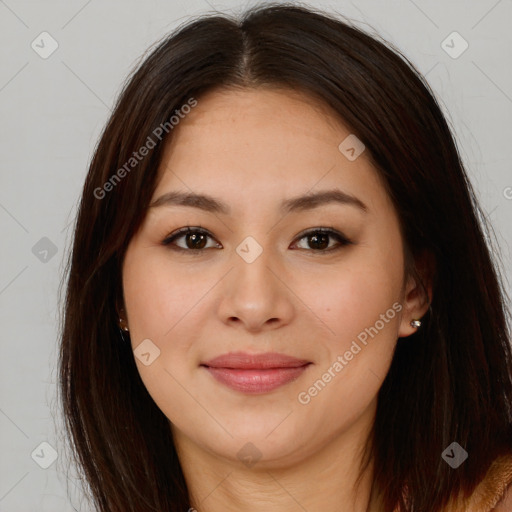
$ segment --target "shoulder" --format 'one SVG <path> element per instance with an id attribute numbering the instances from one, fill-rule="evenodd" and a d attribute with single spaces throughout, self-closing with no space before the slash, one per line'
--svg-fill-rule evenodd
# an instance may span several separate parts
<path id="1" fill-rule="evenodd" d="M 485 476 L 479 483 L 471 495 L 464 500 L 455 498 L 450 501 L 444 509 L 445 512 L 512 512 L 512 453 L 500 456 L 495 459 L 489 468 Z M 393 512 L 400 512 L 397 506 Z M 408 494 L 405 486 L 405 496 Z"/>
<path id="2" fill-rule="evenodd" d="M 485 476 L 476 487 L 471 495 L 467 499 L 456 498 L 452 499 L 443 510 L 446 512 L 512 512 L 512 454 L 498 456 L 490 466 Z"/>
<path id="3" fill-rule="evenodd" d="M 471 506 L 467 511 L 484 512 L 512 512 L 512 454 L 499 456 L 492 464 L 483 480 L 479 484 L 470 498 Z"/>
<path id="4" fill-rule="evenodd" d="M 491 509 L 492 512 L 512 512 L 512 481 L 506 488 L 503 494 L 494 508 Z"/>

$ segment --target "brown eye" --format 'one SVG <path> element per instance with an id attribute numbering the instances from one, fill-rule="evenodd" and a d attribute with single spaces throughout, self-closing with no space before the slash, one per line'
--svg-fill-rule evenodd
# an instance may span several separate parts
<path id="1" fill-rule="evenodd" d="M 299 241 L 305 239 L 308 246 L 314 252 L 328 252 L 353 243 L 353 242 L 340 233 L 332 229 L 323 229 L 317 228 L 301 235 L 298 239 Z M 331 238 L 335 239 L 339 244 L 329 247 L 329 243 Z"/>
<path id="2" fill-rule="evenodd" d="M 203 249 L 206 244 L 206 235 L 203 233 L 188 233 L 184 235 L 185 237 L 185 242 L 186 246 L 190 249 Z"/>
<path id="3" fill-rule="evenodd" d="M 316 249 L 326 249 L 329 245 L 329 241 L 330 235 L 323 233 L 314 233 L 316 234 L 309 235 L 305 238 L 308 238 L 308 242 L 311 248 Z"/>
<path id="4" fill-rule="evenodd" d="M 211 247 L 206 247 L 208 240 L 211 236 L 209 233 L 201 229 L 196 229 L 188 227 L 179 230 L 166 238 L 162 243 L 164 245 L 174 245 L 173 249 L 187 251 L 200 251 L 206 248 L 210 248 Z M 184 246 L 174 243 L 179 239 L 183 239 Z"/>
<path id="5" fill-rule="evenodd" d="M 212 235 L 203 229 L 185 227 L 168 236 L 165 240 L 162 241 L 162 245 L 168 246 L 174 250 L 198 254 L 206 249 L 223 247 L 217 242 L 212 246 L 207 246 L 209 237 L 213 240 Z M 332 229 L 318 228 L 302 234 L 295 240 L 307 240 L 307 247 L 299 247 L 299 249 L 315 253 L 328 253 L 339 249 L 344 246 L 352 244 L 353 242 L 340 233 Z M 337 244 L 330 246 L 331 239 L 337 240 Z M 175 242 L 180 239 L 184 240 L 179 244 Z"/>

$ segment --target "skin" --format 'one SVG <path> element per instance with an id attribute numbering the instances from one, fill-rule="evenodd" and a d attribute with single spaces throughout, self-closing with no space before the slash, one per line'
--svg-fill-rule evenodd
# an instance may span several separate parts
<path id="1" fill-rule="evenodd" d="M 130 243 L 123 263 L 124 303 L 133 349 L 148 338 L 161 352 L 147 367 L 136 357 L 137 368 L 152 398 L 169 420 L 194 507 L 201 512 L 284 511 L 362 512 L 383 510 L 375 492 L 370 496 L 372 464 L 365 472 L 357 490 L 355 486 L 364 445 L 374 422 L 378 391 L 388 371 L 397 339 L 417 332 L 409 322 L 426 314 L 429 300 L 413 278 L 404 281 L 403 243 L 396 212 L 366 152 L 350 162 L 337 147 L 351 133 L 328 109 L 312 99 L 292 91 L 263 89 L 215 90 L 198 99 L 198 105 L 174 128 L 172 141 L 166 146 L 153 201 L 171 190 L 209 194 L 228 204 L 231 215 L 207 212 L 185 205 L 150 207 L 143 224 Z M 300 378 L 266 394 L 248 395 L 219 384 L 199 363 L 238 349 L 250 353 L 279 352 L 312 362 Z M 366 328 L 373 326 L 396 302 L 403 307 L 307 405 L 299 402 L 298 395 L 311 387 Z M 311 210 L 283 214 L 279 210 L 280 202 L 303 193 L 338 188 L 357 197 L 367 205 L 366 213 L 353 206 L 330 203 Z M 190 252 L 178 252 L 161 243 L 168 235 L 185 226 L 200 226 L 211 234 L 202 253 L 190 253 L 195 244 L 184 236 L 173 241 Z M 334 237 L 327 238 L 330 252 L 301 233 L 318 227 L 332 227 L 354 242 L 341 247 Z M 253 237 L 264 251 L 249 264 L 235 250 L 247 236 Z M 249 468 L 236 454 L 250 441 L 257 462 Z"/>

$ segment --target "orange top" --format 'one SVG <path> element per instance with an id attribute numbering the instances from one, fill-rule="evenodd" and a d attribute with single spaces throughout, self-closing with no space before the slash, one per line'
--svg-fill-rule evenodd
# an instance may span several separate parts
<path id="1" fill-rule="evenodd" d="M 455 499 L 450 501 L 449 505 L 445 507 L 444 512 L 512 512 L 512 455 L 505 455 L 497 458 L 490 467 L 483 480 L 478 484 L 473 493 L 465 502 Z"/>
<path id="2" fill-rule="evenodd" d="M 454 508 L 454 512 L 492 512 L 512 512 L 512 455 L 504 455 L 496 459 L 491 466 L 483 480 L 479 484 L 469 499 L 469 502 L 462 507 Z"/>

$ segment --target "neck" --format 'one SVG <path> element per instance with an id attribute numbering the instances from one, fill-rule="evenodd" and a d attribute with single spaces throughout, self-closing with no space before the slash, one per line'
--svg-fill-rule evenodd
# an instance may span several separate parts
<path id="1" fill-rule="evenodd" d="M 370 433 L 367 429 L 362 429 L 358 421 L 352 428 L 310 454 L 298 463 L 289 464 L 261 459 L 251 469 L 242 464 L 202 449 L 173 426 L 173 434 L 193 507 L 199 512 L 280 512 L 321 510 L 325 512 L 380 512 L 382 508 L 372 487 L 373 475 L 373 460 L 361 473 L 361 477 L 358 481 L 363 455 L 362 451 L 364 442 Z"/>

